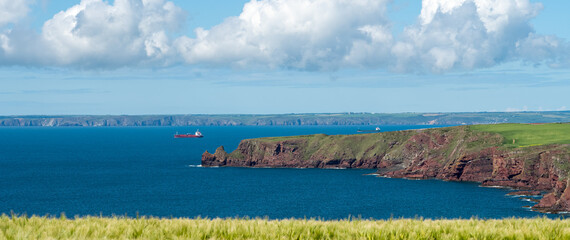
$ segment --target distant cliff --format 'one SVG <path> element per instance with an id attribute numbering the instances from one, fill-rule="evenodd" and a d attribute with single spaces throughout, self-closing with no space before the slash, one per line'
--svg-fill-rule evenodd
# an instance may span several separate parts
<path id="1" fill-rule="evenodd" d="M 424 179 L 433 178 L 454 181 L 470 181 L 479 182 L 486 186 L 501 186 L 546 191 L 550 192 L 533 208 L 545 211 L 570 211 L 570 187 L 568 183 L 570 170 L 570 144 L 554 144 L 520 147 L 507 146 L 505 143 L 510 141 L 500 134 L 476 130 L 471 125 L 445 128 L 351 135 L 317 135 L 252 139 L 243 140 L 235 151 L 228 153 L 221 147 L 213 154 L 205 152 L 202 157 L 202 166 L 274 167 L 317 168 L 366 168 L 377 169 L 380 175 L 388 177 Z M 570 125 L 560 125 L 569 130 Z"/>
<path id="2" fill-rule="evenodd" d="M 67 116 L 0 116 L 0 126 L 131 126 L 269 126 L 274 125 L 278 126 L 297 125 L 451 125 L 474 124 L 502 123 L 561 122 L 570 122 L 570 111 L 560 111 L 558 112 L 505 112 L 451 113 L 399 113 L 395 114 L 353 113 L 307 114 L 246 115 L 116 115 L 89 115 Z"/>

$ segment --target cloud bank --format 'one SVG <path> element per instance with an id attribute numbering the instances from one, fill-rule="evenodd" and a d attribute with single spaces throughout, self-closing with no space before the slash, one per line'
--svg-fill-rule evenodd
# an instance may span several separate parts
<path id="1" fill-rule="evenodd" d="M 216 65 L 235 65 L 239 66 L 256 65 L 267 65 L 273 67 L 279 67 L 314 70 L 321 69 L 335 69 L 342 66 L 342 59 L 350 53 L 353 42 L 366 37 L 362 32 L 361 28 L 375 28 L 382 31 L 382 26 L 388 25 L 388 21 L 385 16 L 387 1 L 383 0 L 316 0 L 312 1 L 300 0 L 290 0 L 286 1 L 251 1 L 245 5 L 241 14 L 237 17 L 230 18 L 209 30 L 197 29 L 195 39 L 185 37 L 178 40 L 176 46 L 188 63 L 202 63 Z"/>
<path id="2" fill-rule="evenodd" d="M 168 36 L 169 32 L 176 31 L 185 20 L 185 12 L 171 2 L 160 0 L 115 0 L 111 6 L 107 1 L 98 0 L 82 0 L 79 4 L 58 13 L 51 19 L 45 22 L 40 33 L 27 30 L 9 29 L 0 34 L 0 63 L 7 65 L 66 66 L 85 68 L 113 68 L 125 66 L 152 64 L 150 65 L 168 65 L 176 61 L 176 53 L 171 49 L 172 43 Z M 16 2 L 25 2 L 22 0 L 16 0 Z"/>
<path id="3" fill-rule="evenodd" d="M 569 45 L 564 39 L 536 34 L 530 22 L 542 10 L 542 5 L 525 0 L 424 0 L 416 23 L 407 27 L 397 37 L 393 35 L 390 20 L 387 16 L 388 0 L 253 0 L 245 5 L 241 14 L 227 19 L 210 29 L 196 28 L 196 37 L 174 37 L 174 33 L 184 28 L 185 12 L 173 3 L 165 0 L 115 0 L 113 4 L 100 0 L 83 0 L 78 4 L 55 15 L 43 25 L 41 33 L 10 26 L 29 12 L 29 1 L 15 0 L 0 4 L 0 65 L 51 66 L 90 68 L 115 68 L 127 66 L 166 66 L 176 64 L 201 65 L 216 67 L 260 68 L 279 68 L 316 71 L 332 71 L 343 68 L 361 68 L 386 69 L 397 72 L 431 72 L 436 73 L 469 70 L 494 66 L 504 62 L 521 61 L 533 64 L 546 64 L 552 67 L 569 67 Z"/>
<path id="4" fill-rule="evenodd" d="M 29 11 L 29 5 L 32 3 L 28 0 L 15 0 L 11 1 L 0 1 L 0 28 L 7 24 L 14 23 L 25 17 Z"/>

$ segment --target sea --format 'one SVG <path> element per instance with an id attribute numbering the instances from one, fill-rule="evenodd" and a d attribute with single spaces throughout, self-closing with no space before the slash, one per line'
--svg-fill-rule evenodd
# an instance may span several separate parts
<path id="1" fill-rule="evenodd" d="M 480 187 L 478 183 L 431 180 L 415 180 L 384 178 L 373 175 L 374 169 L 297 169 L 206 167 L 200 165 L 202 152 L 213 152 L 222 144 L 229 153 L 238 147 L 240 140 L 248 138 L 316 134 L 357 134 L 358 129 L 373 129 L 377 126 L 204 126 L 197 127 L 0 127 L 0 214 L 79 217 L 84 216 L 138 216 L 176 218 L 225 218 L 229 217 L 278 219 L 299 218 L 330 220 L 352 218 L 372 219 L 413 218 L 435 219 L 446 218 L 465 218 L 560 217 L 559 215 L 534 212 L 527 207 L 535 203 L 518 196 L 506 196 L 510 189 Z M 192 133 L 198 129 L 205 135 L 199 139 L 174 139 L 174 133 Z M 383 132 L 423 128 L 427 126 L 380 126 Z"/>

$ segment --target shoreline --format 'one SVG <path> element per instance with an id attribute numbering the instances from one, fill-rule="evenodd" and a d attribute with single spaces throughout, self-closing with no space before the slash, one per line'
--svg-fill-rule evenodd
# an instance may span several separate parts
<path id="1" fill-rule="evenodd" d="M 454 127 L 375 133 L 371 134 L 331 135 L 318 134 L 314 135 L 262 138 L 242 140 L 237 149 L 228 154 L 221 145 L 213 154 L 206 151 L 202 156 L 202 166 L 216 166 L 262 168 L 345 168 L 374 169 L 379 177 L 400 178 L 413 180 L 434 179 L 461 182 L 475 182 L 484 187 L 496 187 L 511 188 L 518 191 L 529 190 L 548 192 L 531 208 L 539 212 L 563 212 L 570 211 L 570 186 L 567 182 L 570 168 L 570 139 L 565 133 L 570 133 L 570 124 L 543 124 L 539 125 L 523 124 L 506 124 L 499 125 L 458 126 Z M 517 145 L 537 141 L 536 146 L 528 147 L 512 146 L 505 142 L 508 137 L 503 136 L 501 131 L 508 133 L 537 135 L 539 140 L 518 140 Z M 544 130 L 548 130 L 550 135 L 544 135 Z M 512 135 L 513 139 L 522 135 Z M 558 137 L 553 141 L 551 136 Z"/>

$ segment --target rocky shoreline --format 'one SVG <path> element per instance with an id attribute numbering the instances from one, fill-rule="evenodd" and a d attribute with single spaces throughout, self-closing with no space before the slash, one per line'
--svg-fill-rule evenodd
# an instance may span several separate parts
<path id="1" fill-rule="evenodd" d="M 290 137 L 249 139 L 243 140 L 235 151 L 228 153 L 221 146 L 212 154 L 206 151 L 202 156 L 202 166 L 265 167 L 294 168 L 356 168 L 377 169 L 377 174 L 384 177 L 418 179 L 440 179 L 448 181 L 460 181 L 479 182 L 483 186 L 498 186 L 533 192 L 520 192 L 514 195 L 536 195 L 536 191 L 547 192 L 538 203 L 532 206 L 533 210 L 544 212 L 570 212 L 570 187 L 568 175 L 570 171 L 570 145 L 557 144 L 519 148 L 506 148 L 501 146 L 503 139 L 499 134 L 471 131 L 467 125 L 458 127 L 338 136 L 316 135 Z"/>

